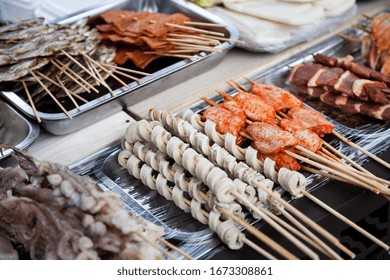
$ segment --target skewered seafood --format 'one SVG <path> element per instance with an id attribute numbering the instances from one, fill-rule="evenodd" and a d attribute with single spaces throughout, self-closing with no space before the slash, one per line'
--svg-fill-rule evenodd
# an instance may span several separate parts
<path id="1" fill-rule="evenodd" d="M 58 164 L 47 162 L 40 162 L 17 149 L 13 148 L 17 159 L 20 167 L 0 169 L 0 233 L 15 244 L 22 245 L 25 251 L 29 253 L 31 259 L 149 259 L 162 258 L 160 252 L 147 242 L 143 236 L 149 239 L 154 240 L 162 235 L 162 229 L 125 210 L 123 203 L 116 194 L 102 192 L 96 183 L 87 178 L 76 175 L 65 167 Z M 12 148 L 8 145 L 1 148 Z"/>

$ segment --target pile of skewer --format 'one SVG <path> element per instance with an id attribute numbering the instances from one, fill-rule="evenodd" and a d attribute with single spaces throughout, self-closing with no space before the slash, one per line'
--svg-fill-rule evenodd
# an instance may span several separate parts
<path id="1" fill-rule="evenodd" d="M 213 105 L 203 113 L 203 118 L 211 120 L 217 124 L 215 129 L 222 134 L 228 132 L 238 137 L 244 137 L 251 140 L 251 146 L 245 150 L 256 149 L 258 159 L 264 163 L 267 158 L 275 161 L 277 170 L 284 168 L 292 170 L 304 170 L 338 180 L 350 183 L 369 190 L 375 193 L 389 196 L 390 192 L 389 186 L 390 182 L 372 174 L 358 164 L 335 149 L 320 137 L 328 134 L 332 134 L 353 147 L 364 153 L 388 168 L 390 168 L 390 164 L 381 159 L 350 141 L 334 130 L 334 126 L 319 113 L 310 108 L 306 107 L 292 94 L 280 88 L 260 84 L 250 80 L 252 84 L 251 89 L 246 89 L 239 84 L 229 83 L 238 93 L 234 98 L 219 91 L 229 102 L 225 101 L 220 104 L 204 99 Z M 230 127 L 223 129 L 223 122 L 228 119 Z M 232 129 L 234 122 L 238 125 Z M 241 110 L 241 114 L 237 114 L 237 110 Z M 231 109 L 233 103 L 235 110 Z"/>
<path id="2" fill-rule="evenodd" d="M 142 12 L 137 12 L 126 10 L 112 10 L 99 15 L 105 23 L 96 25 L 102 39 L 117 47 L 117 53 L 114 61 L 118 64 L 123 64 L 130 60 L 139 68 L 143 69 L 148 66 L 151 62 L 163 56 L 185 58 L 195 58 L 195 55 L 202 51 L 207 52 L 220 52 L 223 50 L 218 47 L 223 41 L 233 41 L 224 37 L 224 33 L 208 30 L 202 28 L 222 28 L 226 26 L 219 24 L 199 22 L 195 22 L 183 14 L 179 13 L 174 14 L 152 13 L 146 11 Z"/>
<path id="3" fill-rule="evenodd" d="M 105 80 L 110 76 L 123 86 L 130 89 L 129 85 L 117 77 L 114 73 L 142 83 L 142 80 L 124 72 L 146 75 L 150 74 L 114 66 L 113 61 L 115 54 L 115 49 L 98 44 L 100 40 L 98 32 L 87 25 L 85 20 L 77 22 L 71 25 L 45 24 L 43 19 L 36 19 L 3 26 L 0 27 L 0 66 L 1 70 L 0 81 L 8 91 L 12 86 L 9 82 L 14 82 L 14 92 L 24 91 L 38 121 L 42 122 L 37 107 L 44 108 L 44 100 L 48 95 L 49 105 L 53 102 L 72 120 L 72 116 L 64 105 L 66 100 L 72 101 L 67 107 L 80 109 L 78 102 L 87 103 L 89 98 L 81 96 L 82 92 L 87 94 L 92 92 L 100 93 L 96 87 L 101 85 L 114 96 L 116 95 Z"/>
<path id="4" fill-rule="evenodd" d="M 223 135 L 216 130 L 216 124 L 208 120 L 203 123 L 201 116 L 190 111 L 181 112 L 176 116 L 168 112 L 162 112 L 152 109 L 149 115 L 152 121 L 143 120 L 130 124 L 126 132 L 122 150 L 118 156 L 118 161 L 130 174 L 143 182 L 146 186 L 156 190 L 168 200 L 172 200 L 180 209 L 191 213 L 194 218 L 210 227 L 230 249 L 239 249 L 246 244 L 267 258 L 271 259 L 284 258 L 297 260 L 296 256 L 259 230 L 248 223 L 244 218 L 246 210 L 256 218 L 261 218 L 293 244 L 309 258 L 318 259 L 320 255 L 332 259 L 342 259 L 335 251 L 333 245 L 353 259 L 356 255 L 339 242 L 336 238 L 305 215 L 281 198 L 279 193 L 273 191 L 273 182 L 251 167 L 252 164 L 259 166 L 259 160 L 254 164 L 253 159 L 239 160 L 233 154 L 241 149 L 233 146 L 228 138 L 233 139 L 235 144 L 237 138 L 228 133 Z M 369 238 L 387 251 L 390 247 L 372 235 L 302 189 L 296 189 L 292 191 L 297 197 L 299 193 L 309 198 Z M 255 242 L 250 241 L 238 228 L 244 228 L 263 243 L 265 247 L 261 247 Z M 326 241 L 319 238 L 313 231 L 319 233 Z M 288 222 L 279 218 L 276 214 L 281 214 Z M 328 240 L 332 245 L 327 245 Z M 226 141 L 227 146 L 223 147 Z"/>

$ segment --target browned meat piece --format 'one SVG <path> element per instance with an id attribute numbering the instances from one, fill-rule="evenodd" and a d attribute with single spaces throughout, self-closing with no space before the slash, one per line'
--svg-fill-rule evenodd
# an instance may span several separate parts
<path id="1" fill-rule="evenodd" d="M 299 145 L 315 153 L 321 149 L 323 142 L 323 141 L 317 134 L 294 121 L 287 119 L 282 119 L 280 123 L 280 127 L 285 130 L 291 133 L 298 141 L 298 145 Z"/>
<path id="2" fill-rule="evenodd" d="M 322 137 L 325 134 L 329 134 L 333 131 L 334 127 L 330 122 L 326 120 L 324 116 L 317 112 L 309 108 L 301 108 L 297 107 L 292 109 L 288 112 L 288 116 L 293 120 L 304 127 L 311 130 Z"/>
<path id="3" fill-rule="evenodd" d="M 123 64 L 130 60 L 138 67 L 142 69 L 143 69 L 153 61 L 158 58 L 160 57 L 160 56 L 153 54 L 146 54 L 142 51 L 140 50 L 136 50 L 118 49 L 114 61 L 118 64 Z"/>
<path id="4" fill-rule="evenodd" d="M 251 92 L 260 98 L 264 102 L 269 105 L 273 107 L 275 111 L 279 112 L 296 107 L 302 107 L 303 102 L 289 92 L 281 88 L 257 83 L 251 87 Z"/>
<path id="5" fill-rule="evenodd" d="M 268 155 L 271 154 L 275 154 L 282 151 L 286 148 L 296 145 L 298 142 L 296 138 L 290 133 L 286 131 L 275 125 L 262 122 L 255 122 L 247 127 L 247 133 L 251 136 L 253 140 L 252 145 L 256 150 L 262 154 Z"/>
<path id="6" fill-rule="evenodd" d="M 344 111 L 351 113 L 359 113 L 373 117 L 377 119 L 384 120 L 390 120 L 390 104 L 384 105 L 371 102 L 364 102 L 349 98 L 346 96 L 342 96 L 330 93 L 325 93 L 320 96 L 321 101 L 332 106 L 342 109 Z"/>
<path id="7" fill-rule="evenodd" d="M 303 86 L 307 86 L 307 85 L 312 76 L 320 69 L 324 66 L 318 63 L 302 63 L 304 64 L 299 64 L 293 67 L 290 74 L 289 81 L 290 82 L 295 85 Z"/>
<path id="8" fill-rule="evenodd" d="M 296 171 L 300 170 L 301 166 L 300 165 L 295 158 L 292 157 L 282 152 L 279 152 L 279 153 L 271 155 L 266 155 L 258 153 L 258 159 L 262 161 L 263 161 L 267 158 L 271 159 L 271 160 L 275 161 L 275 170 L 278 172 L 280 168 L 286 168 L 293 171 L 295 170 Z"/>
<path id="9" fill-rule="evenodd" d="M 203 114 L 203 119 L 207 119 L 213 121 L 216 125 L 216 129 L 219 133 L 224 134 L 228 132 L 233 135 L 238 136 L 242 130 L 245 124 L 246 120 L 246 115 L 238 115 L 221 106 L 212 106 L 207 108 Z"/>
<path id="10" fill-rule="evenodd" d="M 344 70 L 340 68 L 336 67 L 332 68 L 324 67 L 323 68 L 318 70 L 309 81 L 307 84 L 308 87 L 318 87 L 325 86 L 334 87 L 337 83 L 338 82 L 340 77 L 344 72 Z"/>

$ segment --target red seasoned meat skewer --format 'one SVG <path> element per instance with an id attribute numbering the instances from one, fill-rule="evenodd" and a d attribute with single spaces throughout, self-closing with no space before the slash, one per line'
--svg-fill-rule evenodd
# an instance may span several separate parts
<path id="1" fill-rule="evenodd" d="M 287 115 L 293 120 L 304 127 L 311 130 L 317 134 L 321 136 L 332 133 L 334 128 L 334 126 L 328 121 L 319 113 L 309 108 L 301 108 L 297 107 L 290 110 Z"/>
<path id="2" fill-rule="evenodd" d="M 217 90 L 217 92 L 227 100 L 234 101 L 240 106 L 245 113 L 248 118 L 252 121 L 260 121 L 269 123 L 273 123 L 276 115 L 274 108 L 264 102 L 262 99 L 255 95 L 246 92 L 240 91 L 238 93 L 234 98 L 227 94 L 223 92 Z"/>
<path id="3" fill-rule="evenodd" d="M 278 112 L 287 110 L 293 108 L 298 107 L 302 107 L 303 102 L 293 95 L 287 91 L 281 88 L 258 83 L 251 81 L 252 85 L 250 92 L 258 96 L 266 103 L 270 105 Z"/>

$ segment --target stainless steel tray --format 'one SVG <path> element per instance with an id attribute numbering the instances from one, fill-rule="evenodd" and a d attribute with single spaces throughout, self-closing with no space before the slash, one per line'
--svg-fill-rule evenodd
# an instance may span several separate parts
<path id="1" fill-rule="evenodd" d="M 39 126 L 34 123 L 30 122 L 13 108 L 0 99 L 0 144 L 9 144 L 21 149 L 25 149 L 32 144 L 39 134 Z M 2 156 L 0 152 L 0 161 L 11 154 L 11 150 L 5 150 Z"/>
<path id="2" fill-rule="evenodd" d="M 165 67 L 154 71 L 151 76 L 142 77 L 143 83 L 133 82 L 129 84 L 132 89 L 130 90 L 124 87 L 113 88 L 117 96 L 113 97 L 106 91 L 99 97 L 81 106 L 80 110 L 75 109 L 68 110 L 74 120 L 70 120 L 62 111 L 54 112 L 50 112 L 39 110 L 39 113 L 42 120 L 41 126 L 50 133 L 57 135 L 64 135 L 93 123 L 121 110 L 126 107 L 135 104 L 179 83 L 193 77 L 202 72 L 204 72 L 215 66 L 226 54 L 228 50 L 234 47 L 234 43 L 230 42 L 223 42 L 219 47 L 223 51 L 219 53 L 209 53 L 201 52 L 198 59 L 175 59 Z M 193 4 L 183 0 L 160 0 L 158 3 L 158 12 L 173 13 L 179 12 L 185 14 L 195 21 L 209 22 L 214 23 L 222 23 L 226 25 L 226 28 L 219 28 L 214 30 L 225 33 L 225 37 L 233 40 L 238 38 L 238 32 L 236 28 L 229 25 L 221 19 Z M 137 10 L 137 1 L 125 0 L 115 0 L 74 14 L 65 19 L 58 20 L 59 23 L 71 23 L 83 18 L 89 17 L 93 17 L 105 11 L 116 9 L 122 9 Z M 3 97 L 31 119 L 36 119 L 31 106 L 14 92 L 5 90 L 0 92 Z"/>

